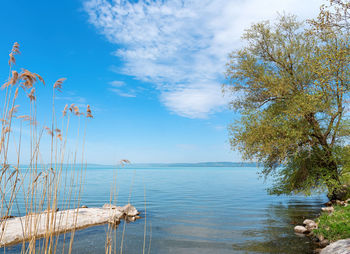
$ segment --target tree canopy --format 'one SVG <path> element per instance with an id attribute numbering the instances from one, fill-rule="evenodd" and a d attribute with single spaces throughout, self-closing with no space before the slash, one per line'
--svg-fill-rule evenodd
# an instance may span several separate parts
<path id="1" fill-rule="evenodd" d="M 310 193 L 313 189 L 326 188 L 331 193 L 344 184 L 350 152 L 348 141 L 350 134 L 349 108 L 350 82 L 350 53 L 348 16 L 350 7 L 350 2 L 342 0 L 331 0 L 329 5 L 321 6 L 318 18 L 301 23 L 294 15 L 281 15 L 276 22 L 265 21 L 251 26 L 243 35 L 244 47 L 230 54 L 226 72 L 228 90 L 232 92 L 232 108 L 241 114 L 241 118 L 230 126 L 230 141 L 233 148 L 238 148 L 246 159 L 256 159 L 264 164 L 262 174 L 266 176 L 272 175 L 276 181 L 270 192 L 277 194 L 289 194 L 297 192 Z"/>

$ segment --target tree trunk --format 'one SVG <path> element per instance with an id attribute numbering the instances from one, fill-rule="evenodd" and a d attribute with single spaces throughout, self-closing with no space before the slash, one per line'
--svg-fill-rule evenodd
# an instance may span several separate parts
<path id="1" fill-rule="evenodd" d="M 338 171 L 338 166 L 336 162 L 333 157 L 332 153 L 329 149 L 328 147 L 324 150 L 326 150 L 326 157 L 325 159 L 326 163 L 326 167 L 331 180 L 334 180 L 327 183 L 328 193 L 327 197 L 331 200 L 340 200 L 344 198 L 344 190 L 346 194 L 346 192 L 341 184 Z"/>

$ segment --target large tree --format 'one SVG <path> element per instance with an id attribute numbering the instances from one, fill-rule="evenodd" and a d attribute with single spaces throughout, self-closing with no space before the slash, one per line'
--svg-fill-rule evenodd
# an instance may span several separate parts
<path id="1" fill-rule="evenodd" d="M 269 190 L 276 194 L 289 194 L 298 192 L 309 193 L 314 189 L 328 188 L 329 193 L 334 194 L 343 186 L 350 154 L 350 150 L 347 145 L 350 132 L 350 124 L 348 120 L 350 81 L 350 49 L 348 16 L 350 7 L 349 0 L 334 0 L 327 6 L 323 6 L 317 19 L 306 22 L 299 22 L 295 16 L 281 15 L 278 20 L 272 24 L 268 21 L 256 24 L 246 31 L 243 37 L 245 47 L 232 53 L 226 71 L 228 89 L 233 93 L 232 108 L 241 113 L 241 118 L 230 126 L 231 146 L 241 151 L 246 159 L 256 159 L 264 164 L 262 172 L 264 176 L 273 175 L 275 185 Z"/>

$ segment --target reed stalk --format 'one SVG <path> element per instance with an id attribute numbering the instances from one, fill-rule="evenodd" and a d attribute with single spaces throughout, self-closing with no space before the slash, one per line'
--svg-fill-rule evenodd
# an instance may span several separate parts
<path id="1" fill-rule="evenodd" d="M 58 79 L 52 86 L 52 115 L 49 127 L 42 126 L 36 121 L 39 108 L 37 101 L 37 89 L 42 89 L 40 83 L 45 85 L 45 81 L 39 74 L 23 69 L 18 73 L 15 69 L 16 57 L 20 52 L 18 43 L 14 43 L 10 55 L 8 80 L 1 86 L 4 91 L 3 98 L 3 107 L 0 111 L 1 128 L 0 143 L 0 230 L 0 243 L 6 231 L 7 219 L 13 216 L 26 216 L 25 220 L 20 223 L 25 238 L 22 243 L 21 253 L 57 253 L 59 236 L 55 235 L 56 229 L 66 222 L 60 219 L 56 220 L 56 209 L 79 208 L 85 173 L 86 164 L 84 156 L 84 151 L 86 132 L 86 122 L 88 118 L 92 118 L 91 110 L 89 104 L 85 113 L 81 113 L 78 107 L 73 104 L 64 108 L 62 117 L 56 116 L 57 108 L 55 104 L 56 94 L 61 91 L 65 78 Z M 86 118 L 82 141 L 80 141 L 79 136 L 80 127 L 76 131 L 79 135 L 75 135 L 77 144 L 74 152 L 68 152 L 67 143 L 71 135 L 70 124 L 71 116 L 77 117 L 78 125 L 83 114 Z M 43 236 L 38 236 L 39 216 L 45 212 L 45 232 Z M 75 227 L 73 227 L 69 243 L 68 253 L 72 253 Z M 14 149 L 17 157 L 11 165 L 9 162 L 8 154 Z M 22 159 L 22 152 L 29 152 L 27 166 Z M 77 166 L 78 153 L 81 158 L 81 166 Z M 74 225 L 76 226 L 78 212 L 74 214 Z M 18 101 L 25 105 L 20 111 Z M 4 253 L 6 252 L 6 246 L 2 246 Z M 64 243 L 62 252 L 66 251 Z M 27 142 L 22 141 L 25 135 Z M 45 152 L 49 150 L 49 157 Z M 23 145 L 30 149 L 25 150 Z M 65 233 L 63 242 L 66 240 Z M 48 146 L 44 141 L 48 141 Z M 82 147 L 77 145 L 82 143 Z"/>

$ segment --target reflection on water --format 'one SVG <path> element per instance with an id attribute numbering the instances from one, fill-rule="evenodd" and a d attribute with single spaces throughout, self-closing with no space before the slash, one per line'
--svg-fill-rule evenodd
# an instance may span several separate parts
<path id="1" fill-rule="evenodd" d="M 300 225 L 305 218 L 315 218 L 318 214 L 319 202 L 306 204 L 302 202 L 290 200 L 285 204 L 270 205 L 268 211 L 266 214 L 265 227 L 252 230 L 243 231 L 243 235 L 249 238 L 255 239 L 253 240 L 246 241 L 240 244 L 234 244 L 233 246 L 234 250 L 244 251 L 256 253 L 281 253 L 281 249 L 285 253 L 312 253 L 315 247 L 309 238 L 297 236 L 291 232 L 291 228 L 298 224 Z M 260 241 L 256 241 L 257 237 L 262 239 Z"/>
<path id="2" fill-rule="evenodd" d="M 146 168 L 137 170 L 132 191 L 131 203 L 144 213 L 144 186 L 146 186 L 147 232 L 145 254 L 150 246 L 150 253 L 187 253 L 308 253 L 312 253 L 312 245 L 307 237 L 302 238 L 295 235 L 293 231 L 294 225 L 302 222 L 304 218 L 314 218 L 319 211 L 321 203 L 325 202 L 325 196 L 303 197 L 278 197 L 266 195 L 266 185 L 257 177 L 256 168 Z M 110 200 L 109 193 L 114 174 L 112 168 L 91 168 L 87 170 L 82 203 L 90 207 L 101 206 Z M 73 253 L 104 253 L 107 225 L 102 225 L 78 231 L 75 235 Z M 134 222 L 126 225 L 125 236 L 123 246 L 123 253 L 142 253 L 144 234 L 144 218 Z M 118 204 L 123 205 L 128 201 L 134 170 L 130 169 L 124 169 L 118 171 Z M 112 234 L 119 248 L 123 229 L 123 222 Z M 6 250 L 7 253 L 17 253 L 20 247 L 14 246 Z M 58 248 L 62 248 L 62 244 L 58 244 Z M 62 242 L 61 236 L 58 242 Z"/>

